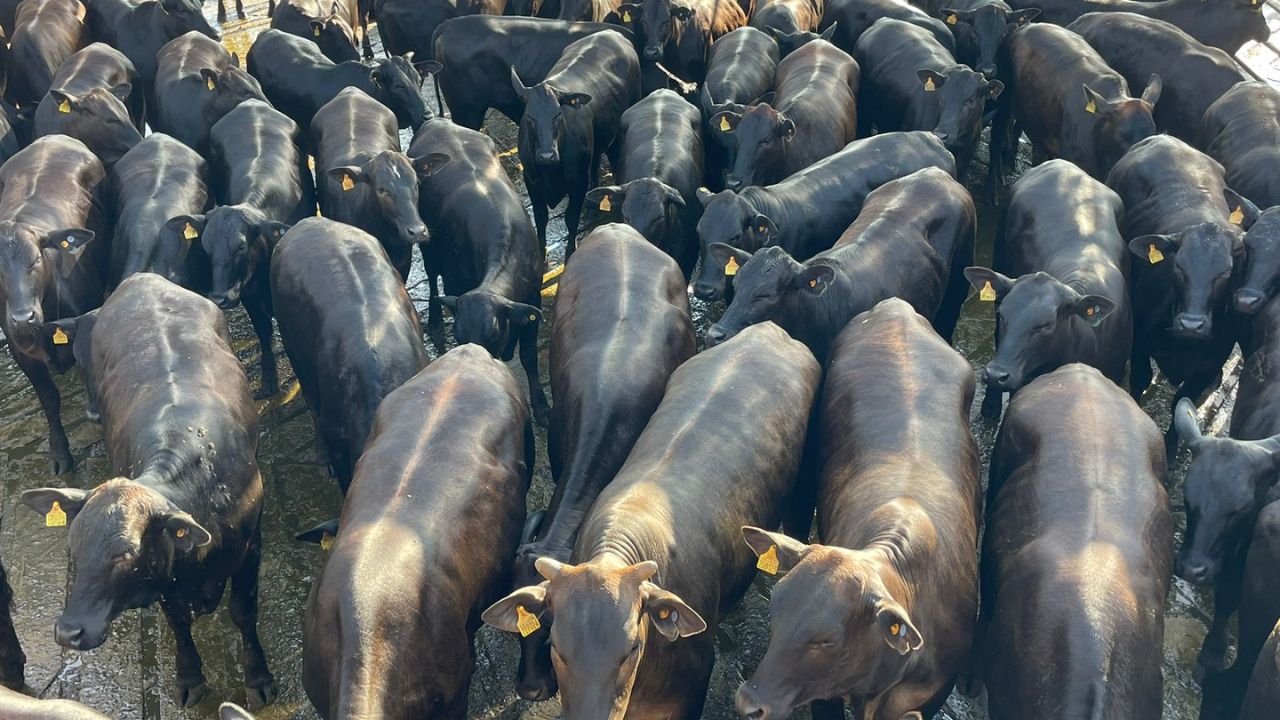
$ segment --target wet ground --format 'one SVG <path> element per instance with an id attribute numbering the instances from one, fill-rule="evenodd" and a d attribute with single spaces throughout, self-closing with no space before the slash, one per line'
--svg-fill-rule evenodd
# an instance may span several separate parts
<path id="1" fill-rule="evenodd" d="M 79 465 L 74 476 L 55 478 L 48 475 L 46 425 L 33 391 L 6 351 L 0 359 L 0 550 L 16 593 L 15 621 L 28 658 L 28 693 L 79 700 L 122 720 L 214 718 L 219 701 L 243 701 L 238 654 L 239 636 L 224 609 L 197 622 L 194 636 L 203 656 L 211 693 L 198 707 L 186 711 L 173 704 L 173 639 L 157 608 L 128 612 L 115 623 L 109 640 L 98 650 L 84 653 L 64 651 L 52 642 L 52 629 L 68 585 L 68 559 L 64 530 L 43 528 L 42 519 L 17 503 L 22 490 L 51 484 L 90 487 L 110 477 L 99 426 L 84 420 L 84 395 L 77 370 L 59 379 L 68 434 Z M 261 416 L 259 460 L 266 485 L 260 631 L 280 689 L 279 701 L 258 715 L 265 720 L 316 718 L 301 687 L 302 619 L 308 590 L 323 561 L 321 550 L 292 541 L 293 533 L 340 513 L 340 497 L 334 481 L 312 461 L 313 424 L 277 340 L 283 390 L 277 397 L 258 403 Z M 773 581 L 760 579 L 717 631 L 717 664 L 704 718 L 733 719 L 732 693 L 762 655 L 768 639 L 767 600 Z M 1199 690 L 1189 674 L 1212 608 L 1206 593 L 1175 579 L 1169 598 L 1164 649 L 1166 719 L 1189 720 L 1197 716 Z M 470 715 L 477 718 L 556 718 L 560 712 L 555 701 L 533 705 L 515 697 L 513 678 L 517 649 L 512 637 L 483 628 L 476 640 L 478 665 L 472 685 Z M 993 313 L 975 300 L 967 306 L 955 337 L 956 346 L 977 369 L 992 355 Z M 975 162 L 968 183 L 980 205 L 979 263 L 988 263 L 998 210 L 984 203 L 985 148 Z M 245 315 L 238 309 L 229 315 L 236 350 L 257 387 L 260 357 Z M 264 2 L 249 6 L 250 20 L 225 24 L 226 44 L 243 56 L 253 35 L 267 25 Z M 536 475 L 529 501 L 530 510 L 545 508 L 551 490 L 543 430 L 539 429 Z M 512 176 L 519 182 L 514 148 L 515 127 L 492 114 L 487 130 L 498 143 Z M 984 703 L 955 696 L 940 716 L 949 720 L 985 719 Z M 1231 410 L 1231 387 L 1208 400 L 1204 410 L 1220 433 Z M 1169 389 L 1161 386 L 1150 391 L 1143 405 L 1159 423 L 1168 423 Z M 979 398 L 974 404 L 973 428 L 983 450 L 984 469 L 997 426 L 978 417 Z M 1185 452 L 1169 483 L 1181 541 L 1181 482 L 1186 463 Z M 560 213 L 553 215 L 550 268 L 561 263 L 564 231 Z M 699 338 L 723 309 L 693 301 Z M 425 314 L 426 283 L 416 264 L 409 291 Z M 554 323 L 554 293 L 550 288 L 543 303 L 548 319 Z M 545 386 L 547 333 L 545 324 L 541 345 Z M 1253 57 L 1274 60 L 1255 50 Z"/>

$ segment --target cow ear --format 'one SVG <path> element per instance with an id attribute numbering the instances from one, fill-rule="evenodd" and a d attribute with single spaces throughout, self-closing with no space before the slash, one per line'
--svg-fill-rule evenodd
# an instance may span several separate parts
<path id="1" fill-rule="evenodd" d="M 122 102 L 127 102 L 132 91 L 132 85 L 126 82 L 115 85 L 109 89 L 110 93 Z"/>
<path id="2" fill-rule="evenodd" d="M 458 305 L 458 297 L 451 295 L 442 295 L 438 297 L 439 304 L 448 309 L 452 312 L 456 312 Z"/>
<path id="3" fill-rule="evenodd" d="M 348 191 L 353 189 L 357 183 L 364 181 L 365 177 L 361 168 L 356 166 L 342 166 L 329 169 L 325 174 L 331 179 L 340 184 L 343 191 Z"/>
<path id="4" fill-rule="evenodd" d="M 760 96 L 753 101 L 752 105 L 772 105 L 772 104 L 776 98 L 776 92 L 772 91 L 769 91 Z"/>
<path id="5" fill-rule="evenodd" d="M 421 179 L 426 179 L 440 172 L 452 159 L 451 155 L 435 152 L 437 153 L 430 153 L 420 158 L 413 160 L 414 168 Z"/>
<path id="6" fill-rule="evenodd" d="M 1041 14 L 1040 8 L 1026 8 L 1017 10 L 1010 14 L 1007 22 L 1020 27 L 1025 25 L 1031 22 Z"/>
<path id="7" fill-rule="evenodd" d="M 197 548 L 206 546 L 212 542 L 212 535 L 198 523 L 194 519 L 191 515 L 183 511 L 176 510 L 162 513 L 159 517 L 165 533 L 173 542 L 177 551 L 183 554 L 189 553 Z"/>
<path id="8" fill-rule="evenodd" d="M 560 96 L 560 102 L 561 106 L 566 106 L 578 109 L 583 107 L 590 103 L 592 96 L 585 93 L 570 93 Z"/>
<path id="9" fill-rule="evenodd" d="M 177 234 L 182 240 L 183 244 L 188 246 L 201 237 L 204 232 L 206 218 L 202 215 L 177 215 L 166 221 L 165 226 L 167 231 Z"/>
<path id="10" fill-rule="evenodd" d="M 965 269 L 964 274 L 974 289 L 980 292 L 980 298 L 984 301 L 993 301 L 1003 298 L 1009 291 L 1015 281 L 993 270 L 978 266 L 973 266 Z M 994 291 L 994 296 L 990 294 Z"/>
<path id="11" fill-rule="evenodd" d="M 796 125 L 790 118 L 784 118 L 780 124 L 778 130 L 779 135 L 783 141 L 789 142 L 793 139 L 796 133 Z"/>
<path id="12" fill-rule="evenodd" d="M 1261 213 L 1256 205 L 1230 188 L 1224 188 L 1223 192 L 1225 200 L 1229 209 L 1229 221 L 1247 231 L 1256 223 Z"/>
<path id="13" fill-rule="evenodd" d="M 230 54 L 231 66 L 237 68 L 241 68 L 241 60 L 239 54 L 236 52 L 231 52 Z"/>
<path id="14" fill-rule="evenodd" d="M 279 243 L 292 227 L 289 224 L 277 221 L 267 220 L 258 224 L 257 229 L 259 235 L 266 243 L 270 251 L 274 251 L 275 246 Z"/>
<path id="15" fill-rule="evenodd" d="M 232 703 L 222 703 L 219 708 L 219 720 L 254 720 L 254 718 L 250 713 L 238 706 Z"/>
<path id="16" fill-rule="evenodd" d="M 1115 308 L 1115 303 L 1108 298 L 1098 295 L 1086 295 L 1075 300 L 1070 308 L 1072 312 L 1082 318 L 1092 327 L 1098 327 L 1101 323 Z"/>
<path id="17" fill-rule="evenodd" d="M 767 245 L 780 234 L 776 225 L 768 216 L 761 214 L 756 214 L 751 221 L 751 231 L 760 242 L 762 246 Z"/>
<path id="18" fill-rule="evenodd" d="M 752 258 L 752 253 L 726 244 L 717 242 L 709 245 L 707 250 L 711 263 L 716 267 L 724 269 L 726 275 L 735 275 L 739 268 L 747 263 Z"/>
<path id="19" fill-rule="evenodd" d="M 49 343 L 56 346 L 63 346 L 74 345 L 77 338 L 82 331 L 86 334 L 91 332 L 97 313 L 96 309 L 83 315 L 69 318 L 64 318 L 51 321 L 46 321 L 40 326 L 41 332 Z"/>
<path id="20" fill-rule="evenodd" d="M 66 253 L 77 257 L 83 250 L 96 236 L 94 231 L 82 228 L 66 228 L 50 232 L 42 238 L 41 247 L 56 250 L 61 253 Z"/>
<path id="21" fill-rule="evenodd" d="M 673 18 L 682 22 L 688 22 L 692 17 L 693 13 L 691 8 L 679 5 L 671 7 L 671 15 Z"/>
<path id="22" fill-rule="evenodd" d="M 925 91 L 932 92 L 937 90 L 942 87 L 946 80 L 945 76 L 930 69 L 917 69 L 916 74 L 918 79 Z"/>
<path id="23" fill-rule="evenodd" d="M 1083 107 L 1086 112 L 1092 114 L 1104 113 L 1112 104 L 1086 84 L 1083 84 L 1084 103 Z"/>
<path id="24" fill-rule="evenodd" d="M 382 88 L 382 69 L 380 65 L 371 69 L 368 76 L 371 83 L 376 87 Z"/>
<path id="25" fill-rule="evenodd" d="M 721 133 L 731 133 L 735 131 L 738 124 L 742 117 L 739 113 L 731 111 L 721 111 L 712 116 L 710 120 L 710 126 L 714 129 Z"/>
<path id="26" fill-rule="evenodd" d="M 219 75 L 217 71 L 210 68 L 201 68 L 199 72 L 201 77 L 202 77 L 208 90 L 213 90 L 218 87 L 219 81 Z"/>
<path id="27" fill-rule="evenodd" d="M 1161 96 L 1162 92 L 1162 78 L 1157 74 L 1152 74 L 1149 78 L 1147 85 L 1144 90 L 1141 97 L 1142 100 L 1153 106 L 1157 103 Z"/>
<path id="28" fill-rule="evenodd" d="M 986 84 L 986 92 L 988 99 L 994 100 L 998 98 L 1005 88 L 1004 83 L 998 80 L 992 80 Z"/>
<path id="29" fill-rule="evenodd" d="M 830 26 L 818 35 L 818 39 L 830 42 L 837 28 L 838 22 L 832 22 Z"/>
<path id="30" fill-rule="evenodd" d="M 318 524 L 310 529 L 300 532 L 295 535 L 295 540 L 299 542 L 311 544 L 324 545 L 326 536 L 331 540 L 336 537 L 339 529 L 339 521 L 335 518 Z"/>
<path id="31" fill-rule="evenodd" d="M 431 75 L 438 75 L 443 69 L 442 64 L 434 60 L 423 60 L 413 65 L 422 77 L 421 80 L 425 80 L 426 76 Z M 411 52 L 406 54 L 406 58 L 414 53 Z"/>
<path id="32" fill-rule="evenodd" d="M 946 24 L 953 27 L 962 22 L 972 22 L 972 13 L 967 11 L 948 8 L 943 8 L 940 12 L 943 20 Z"/>
<path id="33" fill-rule="evenodd" d="M 483 612 L 481 618 L 484 623 L 503 631 L 521 634 L 527 636 L 542 626 L 541 617 L 546 611 L 546 583 L 520 588 L 492 605 Z"/>
<path id="34" fill-rule="evenodd" d="M 528 304 L 516 302 L 510 302 L 506 308 L 506 313 L 510 323 L 521 326 L 536 324 L 542 320 L 542 314 L 540 309 Z"/>
<path id="35" fill-rule="evenodd" d="M 21 500 L 25 505 L 46 518 L 46 524 L 55 525 L 51 520 L 51 514 L 54 510 L 54 503 L 58 504 L 58 510 L 66 514 L 66 522 L 71 522 L 82 508 L 88 496 L 88 491 L 74 488 L 42 488 L 24 491 L 21 496 Z"/>
<path id="36" fill-rule="evenodd" d="M 587 205 L 594 208 L 600 213 L 611 216 L 620 214 L 623 201 L 625 197 L 624 190 L 619 186 L 602 186 L 590 190 L 584 198 Z"/>
<path id="37" fill-rule="evenodd" d="M 512 88 L 517 96 L 523 101 L 527 101 L 527 98 L 530 88 L 522 83 L 514 66 L 511 69 L 511 78 Z"/>
<path id="38" fill-rule="evenodd" d="M 758 558 L 757 567 L 771 574 L 777 575 L 785 574 L 795 567 L 809 550 L 809 546 L 784 534 L 771 532 L 753 526 L 742 526 L 741 531 L 746 543 Z"/>
<path id="39" fill-rule="evenodd" d="M 669 186 L 665 186 L 665 193 L 667 201 L 681 209 L 685 209 L 687 206 L 686 202 L 680 192 Z"/>
<path id="40" fill-rule="evenodd" d="M 322 20 L 312 19 L 309 23 L 313 37 L 319 37 L 324 29 L 326 23 Z"/>
<path id="41" fill-rule="evenodd" d="M 820 296 L 834 279 L 834 269 L 824 264 L 815 264 L 805 268 L 797 277 L 797 283 L 800 288 L 809 293 Z"/>
<path id="42" fill-rule="evenodd" d="M 672 641 L 704 632 L 707 628 L 707 623 L 700 615 L 675 594 L 663 589 L 648 581 L 641 584 L 644 595 L 644 610 L 656 630 L 668 640 Z"/>
<path id="43" fill-rule="evenodd" d="M 1172 420 L 1175 431 L 1182 442 L 1193 448 L 1203 440 L 1203 436 L 1193 401 L 1188 398 L 1184 398 L 1179 401 L 1174 410 Z"/>
<path id="44" fill-rule="evenodd" d="M 882 600 L 879 605 L 875 620 L 883 635 L 887 644 L 901 655 L 905 655 L 909 652 L 917 650 L 923 645 L 923 639 L 918 631 L 911 622 L 905 609 L 893 601 Z"/>
<path id="45" fill-rule="evenodd" d="M 705 186 L 703 187 L 698 187 L 695 194 L 700 204 L 705 207 L 716 197 L 716 193 L 712 192 Z"/>
<path id="46" fill-rule="evenodd" d="M 63 113 L 70 113 L 73 105 L 77 101 L 72 96 L 60 90 L 54 89 L 50 89 L 48 92 L 52 100 L 54 100 L 56 108 Z"/>
<path id="47" fill-rule="evenodd" d="M 1162 262 L 1166 256 L 1176 250 L 1176 240 L 1173 236 L 1167 235 L 1151 234 L 1137 237 L 1129 241 L 1129 248 L 1131 253 L 1153 265 Z"/>

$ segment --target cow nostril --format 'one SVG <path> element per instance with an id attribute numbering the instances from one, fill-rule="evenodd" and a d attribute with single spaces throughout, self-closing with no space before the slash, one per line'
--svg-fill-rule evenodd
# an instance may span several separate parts
<path id="1" fill-rule="evenodd" d="M 1177 321 L 1179 327 L 1184 330 L 1191 332 L 1201 332 L 1206 330 L 1208 325 L 1208 319 L 1206 316 L 1197 314 L 1196 315 L 1183 313 L 1178 316 Z"/>
<path id="2" fill-rule="evenodd" d="M 80 646 L 83 635 L 83 629 L 82 627 L 59 621 L 55 624 L 55 642 L 61 646 L 76 649 Z"/>
<path id="3" fill-rule="evenodd" d="M 1235 300 L 1236 309 L 1241 312 L 1249 314 L 1255 313 L 1260 308 L 1263 298 L 1261 294 L 1251 290 L 1245 289 L 1236 291 Z"/>
<path id="4" fill-rule="evenodd" d="M 726 187 L 732 190 L 737 190 L 741 188 L 743 184 L 742 180 L 734 176 L 730 176 L 726 178 Z"/>
<path id="5" fill-rule="evenodd" d="M 34 324 L 36 314 L 34 310 L 31 310 L 26 312 L 18 311 L 11 313 L 10 318 L 11 322 L 15 325 L 27 325 Z"/>

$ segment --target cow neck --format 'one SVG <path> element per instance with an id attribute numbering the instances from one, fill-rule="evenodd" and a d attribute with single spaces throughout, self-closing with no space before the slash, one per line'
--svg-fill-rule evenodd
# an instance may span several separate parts
<path id="1" fill-rule="evenodd" d="M 630 566 L 648 560 L 665 561 L 666 557 L 654 557 L 644 547 L 644 543 L 638 541 L 627 532 L 614 529 L 603 534 L 592 547 L 588 562 L 608 567 L 620 568 Z"/>

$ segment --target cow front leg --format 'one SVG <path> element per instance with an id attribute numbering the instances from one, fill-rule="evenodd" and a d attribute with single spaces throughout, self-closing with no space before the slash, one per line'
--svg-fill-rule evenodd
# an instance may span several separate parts
<path id="1" fill-rule="evenodd" d="M 243 295 L 242 300 L 246 311 L 249 316 L 260 347 L 262 374 L 260 397 L 265 398 L 274 396 L 278 391 L 278 372 L 276 359 L 272 347 L 273 330 L 272 319 L 272 311 L 269 305 L 269 291 L 264 292 L 255 290 L 252 294 Z"/>
<path id="2" fill-rule="evenodd" d="M 174 634 L 175 642 L 176 689 L 174 700 L 180 707 L 192 707 L 198 703 L 207 692 L 207 683 L 202 671 L 202 661 L 191 634 L 191 627 L 193 620 L 192 611 L 187 605 L 165 597 L 160 603 Z"/>
<path id="3" fill-rule="evenodd" d="M 232 577 L 231 594 L 229 605 L 230 616 L 242 635 L 242 642 L 240 659 L 245 669 L 245 683 L 247 704 L 251 711 L 271 703 L 276 699 L 277 691 L 273 676 L 269 669 L 257 631 L 258 611 L 258 587 L 261 556 L 261 527 L 255 529 L 248 551 L 240 567 Z"/>
<path id="4" fill-rule="evenodd" d="M 519 340 L 520 362 L 526 373 L 529 389 L 533 415 L 536 423 L 544 428 L 549 426 L 550 416 L 550 407 L 540 380 L 538 365 L 537 339 L 539 323 L 531 323 L 522 330 Z"/>
<path id="5" fill-rule="evenodd" d="M 20 691 L 25 684 L 24 668 L 26 659 L 21 647 L 13 625 L 11 614 L 12 592 L 3 565 L 0 565 L 0 685 Z"/>
<path id="6" fill-rule="evenodd" d="M 225 23 L 227 19 L 226 0 L 219 0 L 217 8 L 217 20 L 220 24 Z"/>
<path id="7" fill-rule="evenodd" d="M 1226 667 L 1226 654 L 1229 643 L 1228 628 L 1231 618 L 1239 607 L 1241 601 L 1243 577 L 1241 571 L 1223 571 L 1214 584 L 1214 612 L 1210 627 L 1198 656 L 1193 673 L 1195 680 L 1202 685 L 1209 676 L 1220 672 Z M 1242 563 L 1237 559 L 1232 566 L 1243 569 Z"/>
<path id="8" fill-rule="evenodd" d="M 71 472 L 76 465 L 70 451 L 69 444 L 60 415 L 61 398 L 48 367 L 44 362 L 21 353 L 10 343 L 11 353 L 20 368 L 30 381 L 46 416 L 49 430 L 50 462 L 50 473 L 57 475 Z"/>

